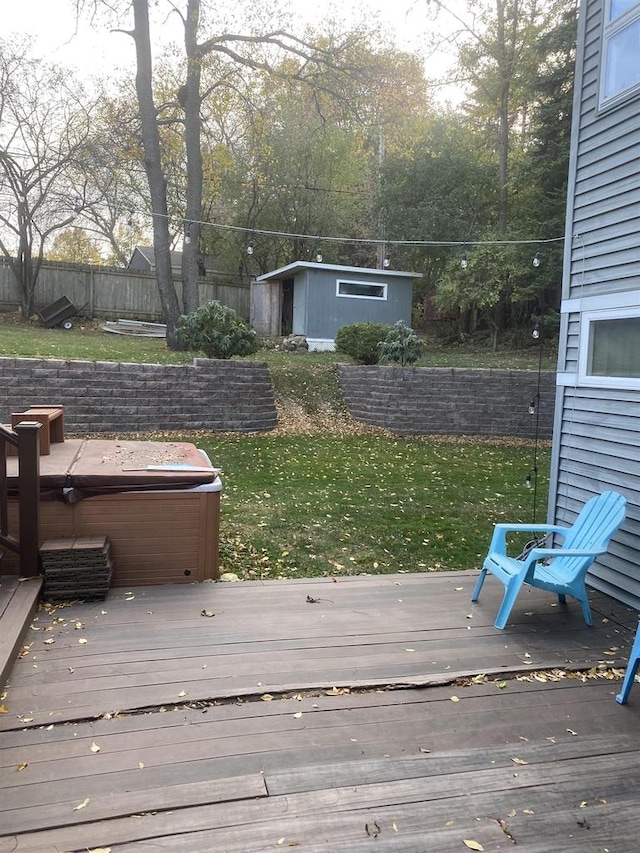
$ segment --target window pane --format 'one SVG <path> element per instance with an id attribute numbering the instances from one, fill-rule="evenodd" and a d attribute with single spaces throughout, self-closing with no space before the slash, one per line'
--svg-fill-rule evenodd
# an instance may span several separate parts
<path id="1" fill-rule="evenodd" d="M 640 317 L 592 321 L 590 325 L 590 339 L 588 369 L 589 375 L 636 378 L 640 378 Z"/>
<path id="2" fill-rule="evenodd" d="M 638 62 L 638 55 L 640 51 L 640 19 L 625 27 L 607 40 L 605 75 L 604 98 L 610 98 L 640 83 L 640 62 Z"/>
<path id="3" fill-rule="evenodd" d="M 610 20 L 615 20 L 637 4 L 637 0 L 611 0 L 610 7 Z"/>
<path id="4" fill-rule="evenodd" d="M 386 284 L 379 285 L 360 282 L 354 282 L 338 281 L 338 295 L 343 296 L 386 299 Z"/>

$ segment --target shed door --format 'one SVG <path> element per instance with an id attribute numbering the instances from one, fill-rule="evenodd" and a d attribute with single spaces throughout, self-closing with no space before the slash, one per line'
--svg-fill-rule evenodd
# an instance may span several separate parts
<path id="1" fill-rule="evenodd" d="M 281 335 L 287 336 L 292 334 L 293 324 L 293 308 L 294 286 L 294 278 L 289 278 L 282 281 L 282 302 L 281 325 Z"/>

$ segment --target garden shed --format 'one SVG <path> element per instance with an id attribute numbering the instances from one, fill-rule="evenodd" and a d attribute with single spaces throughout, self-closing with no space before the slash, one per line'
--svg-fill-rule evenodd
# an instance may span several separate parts
<path id="1" fill-rule="evenodd" d="M 582 0 L 579 17 L 572 140 L 570 158 L 561 325 L 549 508 L 549 519 L 569 524 L 592 494 L 611 488 L 623 493 L 627 499 L 627 519 L 602 558 L 598 559 L 588 576 L 590 585 L 640 610 L 640 327 L 640 255 L 637 248 L 640 217 L 640 65 L 637 60 L 637 41 L 640 30 L 640 0 Z"/>
<path id="2" fill-rule="evenodd" d="M 265 336 L 296 335 L 305 336 L 311 350 L 334 350 L 336 332 L 344 325 L 359 322 L 370 322 L 392 324 L 400 320 L 411 325 L 413 280 L 422 276 L 418 273 L 383 269 L 376 269 L 298 261 L 256 278 L 251 285 L 251 324 L 258 333 Z"/>

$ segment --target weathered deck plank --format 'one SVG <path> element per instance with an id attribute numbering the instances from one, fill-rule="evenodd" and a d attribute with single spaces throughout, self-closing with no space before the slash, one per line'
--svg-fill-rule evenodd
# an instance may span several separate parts
<path id="1" fill-rule="evenodd" d="M 599 679 L 597 667 L 624 662 L 637 614 L 594 593 L 595 627 L 585 628 L 577 607 L 558 608 L 550 595 L 527 595 L 507 631 L 492 629 L 500 591 L 487 588 L 480 607 L 468 603 L 474 574 L 439 576 L 406 576 L 223 586 L 165 587 L 112 593 L 106 602 L 41 612 L 30 637 L 32 652 L 14 665 L 0 723 L 0 853 L 69 853 L 107 847 L 114 853 L 153 851 L 243 853 L 297 846 L 305 851 L 370 850 L 424 853 L 425 845 L 439 853 L 464 849 L 463 839 L 476 839 L 488 852 L 513 849 L 512 836 L 525 853 L 634 849 L 638 830 L 640 689 L 623 708 L 613 701 L 620 682 L 610 670 Z M 385 689 L 412 681 L 435 684 L 483 672 L 487 678 L 419 689 Z M 593 672 L 583 680 L 563 675 L 578 667 Z M 533 676 L 555 666 L 557 681 Z M 306 596 L 325 597 L 332 601 L 306 603 Z M 351 684 L 380 685 L 351 692 Z"/>
<path id="2" fill-rule="evenodd" d="M 461 675 L 538 668 L 587 668 L 600 659 L 622 665 L 631 634 L 623 626 L 635 624 L 635 613 L 621 609 L 614 617 L 600 617 L 594 629 L 585 627 L 578 606 L 560 607 L 550 594 L 528 590 L 509 630 L 499 633 L 492 625 L 501 591 L 489 584 L 481 606 L 469 603 L 473 572 L 437 575 L 410 575 L 234 585 L 208 585 L 112 591 L 109 601 L 60 609 L 53 614 L 41 613 L 29 637 L 32 653 L 14 666 L 8 696 L 10 714 L 0 719 L 0 730 L 8 730 L 27 718 L 31 725 L 101 716 L 106 712 L 150 708 L 166 704 L 324 687 L 439 684 Z M 604 596 L 593 594 L 593 607 L 597 606 Z"/>

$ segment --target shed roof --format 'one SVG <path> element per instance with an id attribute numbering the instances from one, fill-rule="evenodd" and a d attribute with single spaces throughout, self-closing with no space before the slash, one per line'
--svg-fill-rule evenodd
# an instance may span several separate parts
<path id="1" fill-rule="evenodd" d="M 422 278 L 422 273 L 393 270 L 388 268 L 384 269 L 367 268 L 301 261 L 297 261 L 273 271 L 257 277 L 255 281 L 266 281 L 286 277 L 290 277 L 303 270 L 333 270 L 337 272 L 359 274 L 365 273 L 373 275 L 379 275 L 387 278 L 391 277 L 404 278 Z"/>

